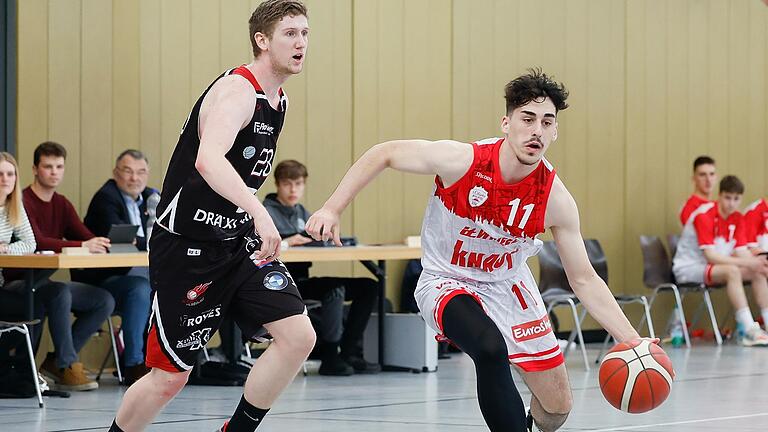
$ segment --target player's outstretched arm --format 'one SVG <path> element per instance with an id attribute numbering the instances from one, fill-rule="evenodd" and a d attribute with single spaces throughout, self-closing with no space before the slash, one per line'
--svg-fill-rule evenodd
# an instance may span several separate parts
<path id="1" fill-rule="evenodd" d="M 474 155 L 473 147 L 469 144 L 447 140 L 437 141 L 415 140 L 398 140 L 377 144 L 366 152 L 347 172 L 336 189 L 323 206 L 311 216 L 306 226 L 306 231 L 317 240 L 333 239 L 335 244 L 341 245 L 339 237 L 339 221 L 340 215 L 358 193 L 386 167 L 409 173 L 439 175 L 446 186 L 455 182 L 463 176 L 471 165 Z"/>
<path id="2" fill-rule="evenodd" d="M 255 253 L 255 258 L 259 260 L 263 259 L 272 260 L 278 257 L 280 249 L 280 236 L 270 216 L 258 199 L 248 188 L 225 156 L 232 146 L 237 135 L 251 120 L 255 107 L 254 89 L 243 77 L 233 75 L 220 79 L 211 89 L 204 99 L 200 112 L 200 146 L 195 163 L 196 168 L 203 178 L 215 192 L 247 212 L 253 217 L 255 228 L 262 241 L 261 249 Z"/>
<path id="3" fill-rule="evenodd" d="M 546 214 L 546 223 L 550 227 L 562 262 L 570 284 L 574 292 L 593 318 L 619 342 L 624 342 L 639 338 L 638 333 L 632 326 L 615 300 L 611 292 L 603 280 L 599 277 L 590 263 L 580 231 L 578 210 L 575 201 L 560 180 L 556 178 L 551 191 Z"/>

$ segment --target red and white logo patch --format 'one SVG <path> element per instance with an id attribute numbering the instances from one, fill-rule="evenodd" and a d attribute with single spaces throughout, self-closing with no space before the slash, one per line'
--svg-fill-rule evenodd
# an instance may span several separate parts
<path id="1" fill-rule="evenodd" d="M 195 286 L 195 287 L 190 290 L 186 293 L 186 298 L 184 301 L 185 304 L 191 306 L 198 304 L 202 301 L 202 297 L 212 283 L 212 281 Z"/>
<path id="2" fill-rule="evenodd" d="M 474 187 L 470 190 L 468 200 L 469 198 L 469 203 L 471 207 L 477 207 L 481 205 L 486 201 L 488 197 L 488 193 L 483 187 L 478 185 Z"/>
<path id="3" fill-rule="evenodd" d="M 552 332 L 551 324 L 548 315 L 544 315 L 542 318 L 511 327 L 513 338 L 516 342 L 523 342 L 541 337 Z"/>

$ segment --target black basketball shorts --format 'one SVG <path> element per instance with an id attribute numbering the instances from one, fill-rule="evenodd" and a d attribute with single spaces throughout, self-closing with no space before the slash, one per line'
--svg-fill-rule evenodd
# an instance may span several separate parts
<path id="1" fill-rule="evenodd" d="M 155 228 L 150 241 L 149 266 L 153 296 L 146 359 L 147 366 L 173 372 L 190 370 L 199 352 L 218 329 L 224 317 L 232 318 L 238 325 L 247 339 L 255 339 L 267 333 L 263 325 L 294 315 L 306 314 L 306 309 L 295 283 L 284 265 L 277 260 L 266 265 L 251 258 L 260 245 L 258 239 L 249 237 L 224 241 L 206 242 L 194 241 L 171 233 L 161 228 Z"/>

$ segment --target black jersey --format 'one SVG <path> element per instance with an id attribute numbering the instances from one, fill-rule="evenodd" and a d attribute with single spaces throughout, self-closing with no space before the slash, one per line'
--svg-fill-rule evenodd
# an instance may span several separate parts
<path id="1" fill-rule="evenodd" d="M 248 188 L 255 194 L 271 172 L 278 137 L 283 125 L 288 101 L 281 87 L 278 111 L 271 107 L 267 97 L 254 76 L 246 67 L 240 66 L 224 73 L 213 82 L 198 99 L 184 125 L 164 179 L 160 202 L 157 209 L 157 223 L 170 232 L 195 240 L 224 240 L 253 233 L 253 221 L 249 214 L 214 191 L 202 177 L 195 167 L 195 163 L 200 145 L 199 128 L 199 116 L 202 102 L 215 82 L 225 76 L 237 73 L 250 81 L 255 90 L 256 104 L 252 118 L 248 125 L 238 133 L 231 148 L 225 156 L 238 173 Z"/>

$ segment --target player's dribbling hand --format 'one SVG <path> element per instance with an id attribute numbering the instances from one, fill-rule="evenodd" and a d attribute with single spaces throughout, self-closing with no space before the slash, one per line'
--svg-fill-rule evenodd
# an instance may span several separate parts
<path id="1" fill-rule="evenodd" d="M 646 340 L 653 344 L 659 345 L 660 343 L 660 338 L 641 337 L 639 338 L 635 339 L 640 341 L 645 340 Z"/>
<path id="2" fill-rule="evenodd" d="M 340 228 L 339 215 L 332 211 L 323 207 L 312 215 L 307 222 L 305 229 L 307 233 L 311 235 L 313 239 L 325 241 L 332 239 L 336 246 L 342 246 L 339 235 Z"/>
<path id="3" fill-rule="evenodd" d="M 264 260 L 265 263 L 273 261 L 279 258 L 281 242 L 281 237 L 270 216 L 267 214 L 266 216 L 254 217 L 254 227 L 262 242 L 259 250 L 254 253 L 253 257 L 257 260 Z"/>

